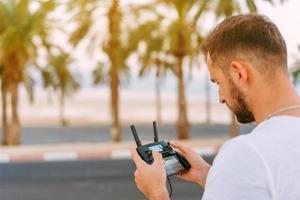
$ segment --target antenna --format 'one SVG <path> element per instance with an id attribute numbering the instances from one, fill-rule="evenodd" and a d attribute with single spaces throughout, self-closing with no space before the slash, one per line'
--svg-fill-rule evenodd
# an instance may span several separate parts
<path id="1" fill-rule="evenodd" d="M 130 127 L 135 140 L 136 144 L 139 148 L 139 146 L 142 146 L 141 140 L 140 142 L 138 135 L 137 134 L 137 132 L 134 125 L 131 125 Z"/>
<path id="2" fill-rule="evenodd" d="M 158 142 L 158 137 L 157 128 L 156 121 L 153 121 L 154 135 L 154 142 Z"/>

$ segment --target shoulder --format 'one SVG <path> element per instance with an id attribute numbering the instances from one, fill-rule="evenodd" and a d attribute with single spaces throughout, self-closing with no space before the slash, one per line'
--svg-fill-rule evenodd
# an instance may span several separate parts
<path id="1" fill-rule="evenodd" d="M 223 145 L 216 157 L 213 164 L 212 172 L 215 174 L 222 173 L 228 169 L 228 173 L 234 172 L 232 170 L 236 169 L 234 173 L 236 173 L 244 171 L 251 170 L 255 165 L 256 169 L 261 169 L 265 167 L 263 158 L 260 153 L 255 147 L 255 146 L 251 144 L 250 138 L 247 134 L 246 136 L 240 136 L 230 140 Z"/>
<path id="2" fill-rule="evenodd" d="M 248 168 L 253 168 L 254 166 L 258 169 L 263 169 L 268 167 L 266 163 L 265 156 L 264 152 L 259 142 L 256 142 L 262 139 L 258 137 L 252 133 L 251 134 L 239 136 L 228 141 L 222 146 L 215 159 L 213 164 L 214 164 L 216 168 L 222 167 L 222 170 L 227 167 L 234 168 L 238 165 L 239 171 L 243 170 L 245 171 L 250 169 Z M 261 133 L 257 135 L 262 135 Z M 265 142 L 261 142 L 262 144 Z"/>
<path id="3" fill-rule="evenodd" d="M 262 158 L 253 146 L 248 141 L 246 136 L 240 136 L 227 142 L 223 145 L 215 159 L 211 169 L 209 172 L 205 188 L 205 197 L 216 197 L 212 199 L 219 199 L 217 198 L 225 199 L 221 196 L 226 196 L 230 199 L 243 199 L 243 195 L 248 195 L 250 199 L 269 199 L 265 196 L 269 196 L 268 191 L 268 179 L 266 175 L 267 174 L 265 165 Z"/>
<path id="4" fill-rule="evenodd" d="M 286 116 L 276 116 L 274 117 L 273 117 L 260 123 L 251 133 L 251 135 L 262 132 L 281 132 L 286 130 L 290 130 L 299 129 L 300 127 L 300 117 Z"/>
<path id="5" fill-rule="evenodd" d="M 249 135 L 242 135 L 244 136 L 239 136 L 228 141 L 222 146 L 215 159 L 214 164 L 222 163 L 222 166 L 233 163 L 236 163 L 240 165 L 244 163 L 246 164 L 253 161 L 257 162 L 261 162 L 261 156 L 259 152 L 256 148 L 252 141 L 252 137 Z"/>
<path id="6" fill-rule="evenodd" d="M 229 157 L 242 155 L 249 154 L 255 154 L 257 153 L 255 148 L 252 144 L 252 136 L 250 135 L 242 135 L 235 138 L 229 140 L 225 143 L 224 143 L 219 152 L 217 158 L 221 156 L 229 156 Z"/>

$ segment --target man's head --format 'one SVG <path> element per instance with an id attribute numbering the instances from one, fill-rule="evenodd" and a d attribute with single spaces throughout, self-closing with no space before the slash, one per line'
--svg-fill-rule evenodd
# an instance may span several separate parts
<path id="1" fill-rule="evenodd" d="M 262 83 L 272 83 L 278 72 L 282 73 L 287 75 L 287 52 L 285 42 L 277 26 L 264 16 L 251 14 L 249 15 L 238 15 L 226 19 L 211 31 L 203 44 L 203 51 L 206 56 L 212 81 L 219 84 L 220 103 L 226 103 L 231 110 L 235 113 L 239 122 L 246 123 L 254 121 L 251 105 L 254 98 L 251 88 L 254 82 L 259 80 Z"/>

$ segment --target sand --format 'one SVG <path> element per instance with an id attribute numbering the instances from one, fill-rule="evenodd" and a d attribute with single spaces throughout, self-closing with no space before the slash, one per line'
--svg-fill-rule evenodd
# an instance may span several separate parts
<path id="1" fill-rule="evenodd" d="M 94 90 L 83 90 L 71 96 L 66 98 L 65 115 L 69 125 L 79 126 L 84 125 L 111 124 L 110 110 L 109 91 L 105 89 L 98 90 L 92 89 Z M 59 124 L 59 110 L 58 97 L 53 95 L 52 96 L 52 101 L 49 102 L 48 94 L 41 90 L 38 90 L 36 94 L 34 103 L 30 104 L 25 94 L 20 94 L 20 103 L 19 110 L 21 121 L 23 126 L 54 126 Z M 137 92 L 122 90 L 120 100 L 120 115 L 121 123 L 126 124 L 149 123 L 156 119 L 156 114 L 155 97 L 154 93 L 148 92 Z M 188 116 L 190 123 L 204 123 L 206 118 L 205 106 L 205 102 L 198 97 L 187 98 Z M 177 118 L 177 103 L 176 94 L 162 94 L 162 123 L 174 123 Z M 230 114 L 226 106 L 213 102 L 211 116 L 213 122 L 220 123 L 230 123 Z"/>

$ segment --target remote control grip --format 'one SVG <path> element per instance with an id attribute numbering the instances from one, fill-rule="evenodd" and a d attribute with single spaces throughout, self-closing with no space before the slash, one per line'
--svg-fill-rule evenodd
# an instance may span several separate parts
<path id="1" fill-rule="evenodd" d="M 137 147 L 136 149 L 138 153 L 142 159 L 143 160 L 147 163 L 150 164 L 152 164 L 154 159 L 153 160 L 152 151 L 148 150 L 146 150 L 141 146 L 142 147 Z"/>
<path id="2" fill-rule="evenodd" d="M 176 151 L 176 155 L 179 161 L 185 169 L 189 169 L 191 166 L 187 160 L 177 152 Z"/>

